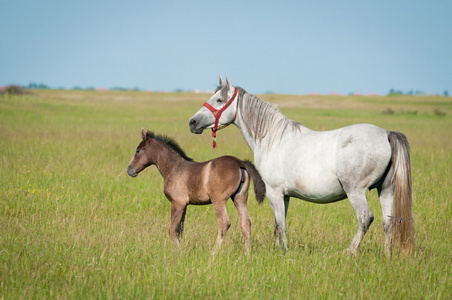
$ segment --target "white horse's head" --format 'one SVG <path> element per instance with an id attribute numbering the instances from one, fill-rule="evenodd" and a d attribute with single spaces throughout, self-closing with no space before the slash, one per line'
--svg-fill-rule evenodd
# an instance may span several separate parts
<path id="1" fill-rule="evenodd" d="M 219 85 L 215 91 L 213 96 L 203 105 L 189 121 L 189 125 L 191 133 L 201 134 L 204 129 L 212 128 L 214 132 L 217 130 L 230 124 L 235 120 L 237 109 L 236 101 L 238 101 L 237 89 L 231 85 L 227 77 L 227 75 L 225 84 L 220 75 L 219 80 Z M 234 103 L 234 105 L 230 104 Z"/>

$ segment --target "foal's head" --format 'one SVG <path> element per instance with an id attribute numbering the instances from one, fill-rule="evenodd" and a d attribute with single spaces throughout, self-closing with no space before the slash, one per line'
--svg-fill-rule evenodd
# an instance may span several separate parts
<path id="1" fill-rule="evenodd" d="M 141 133 L 143 139 L 137 147 L 135 154 L 132 158 L 130 162 L 127 170 L 128 174 L 132 177 L 136 177 L 138 174 L 140 172 L 152 164 L 152 158 L 148 150 L 148 141 L 150 141 L 150 135 L 149 139 L 146 132 L 142 128 Z M 148 132 L 150 134 L 149 129 Z"/>
<path id="2" fill-rule="evenodd" d="M 141 131 L 142 140 L 138 146 L 136 150 L 135 154 L 130 162 L 127 170 L 128 174 L 132 177 L 136 177 L 139 173 L 147 167 L 156 163 L 155 159 L 158 151 L 162 151 L 162 149 L 166 149 L 169 151 L 173 151 L 179 155 L 186 160 L 192 161 L 192 159 L 186 156 L 185 152 L 181 149 L 179 145 L 171 138 L 163 135 L 159 135 L 152 133 L 148 129 L 146 133 L 143 128 Z M 167 147 L 158 147 L 156 143 L 161 143 Z"/>

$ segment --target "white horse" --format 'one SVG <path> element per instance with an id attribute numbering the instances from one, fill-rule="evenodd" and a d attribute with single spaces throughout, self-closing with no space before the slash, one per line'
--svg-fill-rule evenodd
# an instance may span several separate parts
<path id="1" fill-rule="evenodd" d="M 254 163 L 266 184 L 267 196 L 275 215 L 275 242 L 278 247 L 281 238 L 283 249 L 287 250 L 286 226 L 285 222 L 290 196 L 315 203 L 331 203 L 348 198 L 356 213 L 359 225 L 358 230 L 348 249 L 350 253 L 355 253 L 374 218 L 366 199 L 366 190 L 377 188 L 383 213 L 383 226 L 385 234 L 385 252 L 390 256 L 393 240 L 400 239 L 401 248 L 410 251 L 414 244 L 414 226 L 411 214 L 412 192 L 411 172 L 408 140 L 402 133 L 390 131 L 368 124 L 357 124 L 330 131 L 314 131 L 284 116 L 275 106 L 263 101 L 239 87 L 232 86 L 227 77 L 225 84 L 220 76 L 219 85 L 214 94 L 190 120 L 189 124 L 191 132 L 201 134 L 204 129 L 211 128 L 214 139 L 217 130 L 230 124 L 236 125 L 254 154 Z"/>

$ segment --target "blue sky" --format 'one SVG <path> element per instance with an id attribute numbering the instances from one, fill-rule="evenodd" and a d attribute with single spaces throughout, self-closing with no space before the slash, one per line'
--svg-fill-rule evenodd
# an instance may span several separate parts
<path id="1" fill-rule="evenodd" d="M 75 1 L 37 0 L 0 0 L 0 85 L 38 83 L 43 83 L 51 87 L 121 87 L 157 90 L 214 90 L 218 76 L 227 74 L 232 83 L 256 94 L 270 92 L 290 94 L 323 93 L 376 93 L 385 94 L 392 88 L 403 91 L 416 90 L 441 94 L 447 89 L 452 94 L 452 1 L 383 0 L 375 1 L 281 1 L 203 1 L 149 1 L 81 0 Z"/>

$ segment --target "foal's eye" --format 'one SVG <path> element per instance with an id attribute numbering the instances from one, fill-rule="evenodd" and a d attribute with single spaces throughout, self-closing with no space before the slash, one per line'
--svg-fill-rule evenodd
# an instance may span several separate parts
<path id="1" fill-rule="evenodd" d="M 140 153 L 140 149 L 137 149 L 136 151 L 136 155 L 138 155 Z"/>

